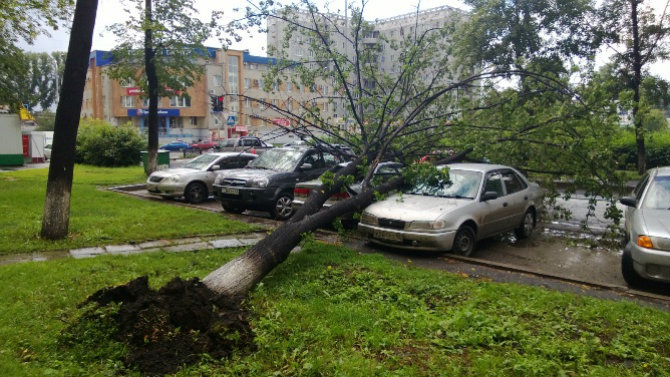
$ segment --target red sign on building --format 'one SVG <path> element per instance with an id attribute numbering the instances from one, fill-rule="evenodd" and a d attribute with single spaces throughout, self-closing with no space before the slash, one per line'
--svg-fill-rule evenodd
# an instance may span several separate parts
<path id="1" fill-rule="evenodd" d="M 137 87 L 127 87 L 126 90 L 126 95 L 129 96 L 134 96 L 142 94 L 141 89 Z"/>
<path id="2" fill-rule="evenodd" d="M 274 118 L 273 120 L 272 118 L 272 123 L 282 127 L 289 127 L 290 125 L 290 119 L 286 118 Z"/>

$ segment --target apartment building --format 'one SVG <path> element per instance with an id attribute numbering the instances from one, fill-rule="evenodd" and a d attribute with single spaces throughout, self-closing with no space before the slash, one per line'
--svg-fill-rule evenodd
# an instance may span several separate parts
<path id="1" fill-rule="evenodd" d="M 251 55 L 246 51 L 209 48 L 207 56 L 203 61 L 203 76 L 185 92 L 159 100 L 159 138 L 164 139 L 182 139 L 193 140 L 209 138 L 222 139 L 250 134 L 262 136 L 275 132 L 283 127 L 296 124 L 296 118 L 287 113 L 298 113 L 306 106 L 317 106 L 324 112 L 332 111 L 328 101 L 322 97 L 330 91 L 323 83 L 307 89 L 288 80 L 280 85 L 266 85 L 266 73 L 277 61 L 272 58 Z M 106 73 L 112 60 L 108 51 L 92 51 L 90 59 L 81 114 L 82 118 L 101 119 L 115 125 L 131 123 L 143 133 L 147 128 L 148 101 L 134 83 L 123 83 L 109 78 Z M 223 99 L 223 111 L 213 111 L 212 98 Z"/>

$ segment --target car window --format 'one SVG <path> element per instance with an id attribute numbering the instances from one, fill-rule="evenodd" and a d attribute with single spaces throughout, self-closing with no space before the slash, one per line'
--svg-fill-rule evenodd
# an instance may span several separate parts
<path id="1" fill-rule="evenodd" d="M 417 184 L 406 192 L 408 194 L 445 197 L 450 198 L 471 199 L 475 199 L 483 175 L 479 172 L 465 170 L 451 169 L 449 172 L 449 180 L 439 182 L 436 184 L 428 184 L 424 182 Z"/>
<path id="2" fill-rule="evenodd" d="M 487 176 L 484 192 L 492 191 L 497 193 L 499 197 L 504 195 L 502 180 L 501 174 L 496 173 L 492 173 Z"/>
<path id="3" fill-rule="evenodd" d="M 203 169 L 216 160 L 218 156 L 211 154 L 203 154 L 191 160 L 184 164 L 184 168 L 196 169 L 199 170 Z"/>
<path id="4" fill-rule="evenodd" d="M 326 166 L 323 158 L 319 152 L 315 151 L 312 151 L 307 153 L 302 162 L 302 164 L 308 163 L 312 165 L 313 168 L 323 168 Z"/>
<path id="5" fill-rule="evenodd" d="M 650 183 L 645 197 L 644 204 L 645 208 L 666 210 L 670 208 L 670 176 L 656 176 Z"/>
<path id="6" fill-rule="evenodd" d="M 337 157 L 327 152 L 323 152 L 323 158 L 325 162 L 325 165 L 329 167 L 335 165 L 338 161 Z"/>
<path id="7" fill-rule="evenodd" d="M 634 195 L 637 201 L 640 201 L 645 188 L 649 180 L 649 174 L 645 174 L 645 175 L 638 183 L 633 191 L 633 195 Z"/>
<path id="8" fill-rule="evenodd" d="M 220 168 L 221 170 L 230 169 L 234 169 L 240 167 L 240 161 L 244 159 L 233 157 L 229 157 L 223 159 L 219 161 Z"/>
<path id="9" fill-rule="evenodd" d="M 504 171 L 502 174 L 502 179 L 505 185 L 506 190 L 507 194 L 509 194 L 523 190 L 526 186 L 524 182 L 512 171 Z"/>
<path id="10" fill-rule="evenodd" d="M 303 152 L 299 150 L 285 149 L 270 149 L 264 153 L 250 163 L 249 167 L 252 168 L 267 169 L 284 172 L 293 171 L 303 154 Z"/>

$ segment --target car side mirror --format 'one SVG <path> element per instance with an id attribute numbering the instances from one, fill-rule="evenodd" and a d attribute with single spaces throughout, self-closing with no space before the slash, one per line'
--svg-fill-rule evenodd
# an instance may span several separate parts
<path id="1" fill-rule="evenodd" d="M 619 199 L 619 202 L 623 205 L 630 207 L 635 207 L 637 206 L 637 202 L 635 198 L 631 197 L 623 197 Z"/>
<path id="2" fill-rule="evenodd" d="M 313 169 L 312 168 L 312 164 L 308 163 L 305 163 L 300 166 L 300 170 L 304 171 L 309 170 Z"/>
<path id="3" fill-rule="evenodd" d="M 212 171 L 220 170 L 221 168 L 222 167 L 218 164 L 214 164 L 216 165 L 212 165 L 210 169 Z"/>
<path id="4" fill-rule="evenodd" d="M 498 198 L 498 196 L 497 192 L 493 191 L 486 191 L 483 195 L 481 201 L 486 201 L 493 200 Z"/>

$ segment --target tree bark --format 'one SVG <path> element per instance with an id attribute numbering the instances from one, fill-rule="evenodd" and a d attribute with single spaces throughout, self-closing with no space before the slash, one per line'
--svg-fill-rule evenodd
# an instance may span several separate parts
<path id="1" fill-rule="evenodd" d="M 644 137 L 644 132 L 642 120 L 639 114 L 641 77 L 642 61 L 640 47 L 638 10 L 639 0 L 630 0 L 631 8 L 631 23 L 633 38 L 633 42 L 632 61 L 634 74 L 633 79 L 633 89 L 634 93 L 633 102 L 633 107 L 632 111 L 636 138 L 637 160 L 637 168 L 639 174 L 643 174 L 646 169 L 646 151 Z"/>
<path id="2" fill-rule="evenodd" d="M 145 71 L 147 76 L 149 93 L 148 135 L 147 167 L 146 172 L 148 175 L 157 170 L 158 131 L 158 80 L 156 71 L 154 58 L 155 52 L 153 44 L 153 29 L 152 0 L 145 0 L 145 16 L 147 24 L 149 25 L 145 31 L 144 51 L 145 63 Z"/>
<path id="3" fill-rule="evenodd" d="M 67 236 L 69 224 L 70 202 L 74 165 L 76 138 L 79 124 L 83 95 L 96 16 L 98 0 L 77 0 L 65 66 L 62 86 L 56 113 L 52 155 L 52 160 L 49 169 L 45 202 L 42 222 L 41 237 L 48 239 L 59 239 Z"/>

